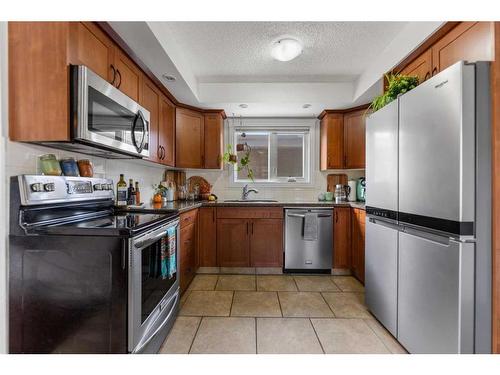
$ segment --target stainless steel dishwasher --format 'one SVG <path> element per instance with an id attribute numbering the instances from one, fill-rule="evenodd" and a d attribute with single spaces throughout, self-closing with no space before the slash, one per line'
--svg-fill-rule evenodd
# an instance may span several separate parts
<path id="1" fill-rule="evenodd" d="M 284 272 L 327 273 L 331 273 L 333 252 L 333 209 L 329 208 L 285 208 L 285 261 Z M 304 237 L 305 218 L 308 213 L 316 215 L 317 231 L 317 236 L 316 240 L 306 240 Z"/>

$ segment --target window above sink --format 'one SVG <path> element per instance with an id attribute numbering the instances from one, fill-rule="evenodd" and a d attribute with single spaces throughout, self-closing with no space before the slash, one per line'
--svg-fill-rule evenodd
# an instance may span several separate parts
<path id="1" fill-rule="evenodd" d="M 247 144 L 250 148 L 250 167 L 255 175 L 253 183 L 248 177 L 246 169 L 238 171 L 236 165 L 232 172 L 231 185 L 236 186 L 249 183 L 253 185 L 278 186 L 303 187 L 311 184 L 312 159 L 311 155 L 314 124 L 314 120 L 306 119 L 301 121 L 297 119 L 270 119 L 266 121 L 262 119 L 234 119 L 239 125 L 231 127 L 232 119 L 230 119 L 230 142 L 235 149 L 237 144 Z M 246 151 L 237 151 L 238 160 L 244 155 Z"/>

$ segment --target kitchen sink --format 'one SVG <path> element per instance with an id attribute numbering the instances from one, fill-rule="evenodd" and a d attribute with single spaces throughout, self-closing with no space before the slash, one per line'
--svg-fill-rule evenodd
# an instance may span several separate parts
<path id="1" fill-rule="evenodd" d="M 224 200 L 224 202 L 231 203 L 261 203 L 278 202 L 277 200 L 267 199 L 250 199 L 244 200 L 238 199 L 234 199 L 232 200 Z"/>

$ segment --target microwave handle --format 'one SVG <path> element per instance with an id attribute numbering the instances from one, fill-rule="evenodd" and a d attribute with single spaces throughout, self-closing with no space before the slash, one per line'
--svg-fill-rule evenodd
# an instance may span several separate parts
<path id="1" fill-rule="evenodd" d="M 141 153 L 143 149 L 146 138 L 146 136 L 142 137 L 142 141 L 140 145 L 138 145 L 135 136 L 135 129 L 137 125 L 137 121 L 140 119 L 143 123 L 144 124 L 143 131 L 143 135 L 146 135 L 148 131 L 147 128 L 147 122 L 144 117 L 144 116 L 140 110 L 139 110 L 133 122 L 133 123 L 131 131 L 133 146 L 134 145 L 139 153 Z"/>

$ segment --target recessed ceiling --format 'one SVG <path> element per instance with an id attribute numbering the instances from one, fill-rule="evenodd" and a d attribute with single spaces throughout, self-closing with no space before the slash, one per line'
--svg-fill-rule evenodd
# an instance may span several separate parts
<path id="1" fill-rule="evenodd" d="M 381 77 L 440 27 L 443 22 L 110 22 L 111 27 L 120 35 L 133 51 L 166 86 L 175 97 L 183 103 L 203 108 L 224 109 L 228 115 L 254 117 L 315 117 L 324 109 L 344 109 L 367 103 L 380 93 L 382 86 Z M 297 58 L 287 62 L 276 61 L 270 53 L 274 42 L 287 37 L 298 39 L 304 49 Z M 176 82 L 168 82 L 162 77 L 166 74 L 176 77 Z M 241 108 L 241 103 L 248 104 L 247 108 Z M 303 107 L 304 103 L 312 104 L 307 108 Z"/>
<path id="2" fill-rule="evenodd" d="M 353 79 L 362 73 L 375 56 L 380 53 L 401 29 L 405 26 L 406 22 L 165 22 L 166 28 L 190 65 L 191 70 L 200 82 L 287 82 L 332 81 Z M 281 62 L 273 59 L 271 55 L 272 43 L 284 37 L 293 37 L 303 44 L 303 53 L 291 62 Z"/>

